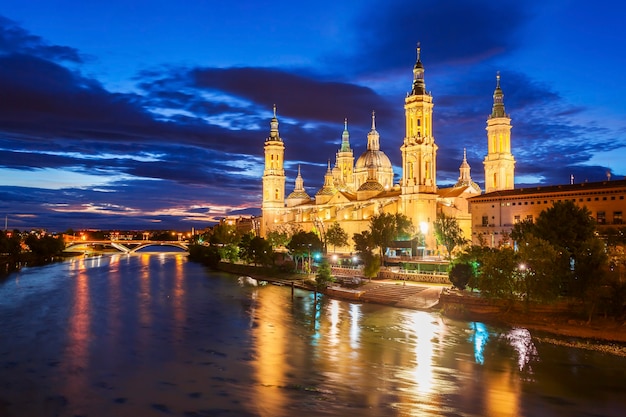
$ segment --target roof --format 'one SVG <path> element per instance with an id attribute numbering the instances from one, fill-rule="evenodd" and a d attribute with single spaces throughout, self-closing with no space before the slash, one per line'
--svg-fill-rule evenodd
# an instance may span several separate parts
<path id="1" fill-rule="evenodd" d="M 537 195 L 559 193 L 582 192 L 588 192 L 613 188 L 626 188 L 626 180 L 612 180 L 614 181 L 590 182 L 586 182 L 575 184 L 570 184 L 547 186 L 530 187 L 496 191 L 469 198 L 468 201 L 475 201 L 479 199 L 494 199 L 512 197 Z"/>

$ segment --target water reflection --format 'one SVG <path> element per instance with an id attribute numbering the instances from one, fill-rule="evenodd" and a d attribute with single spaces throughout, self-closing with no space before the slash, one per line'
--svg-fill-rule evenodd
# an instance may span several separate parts
<path id="1" fill-rule="evenodd" d="M 108 257 L 83 258 L 37 270 L 25 269 L 0 285 L 0 318 L 5 336 L 0 341 L 0 416 L 86 415 L 93 416 L 155 415 L 276 416 L 308 415 L 411 416 L 485 416 L 588 415 L 621 416 L 625 407 L 626 358 L 538 342 L 527 329 L 498 329 L 480 322 L 468 323 L 445 319 L 436 314 L 334 300 L 301 290 L 275 286 L 240 286 L 236 277 L 208 271 L 178 255 L 124 254 Z"/>

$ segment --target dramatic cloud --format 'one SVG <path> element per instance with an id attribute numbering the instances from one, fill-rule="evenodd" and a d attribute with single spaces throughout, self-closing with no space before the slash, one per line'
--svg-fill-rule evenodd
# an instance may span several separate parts
<path id="1" fill-rule="evenodd" d="M 416 42 L 421 40 L 427 87 L 434 97 L 434 132 L 439 149 L 437 179 L 441 185 L 454 183 L 465 147 L 474 180 L 482 184 L 486 149 L 485 122 L 491 111 L 496 71 L 501 71 L 506 109 L 513 121 L 512 142 L 518 184 L 555 184 L 568 182 L 571 174 L 579 181 L 604 179 L 609 169 L 614 177 L 625 174 L 626 127 L 619 104 L 608 111 L 589 98 L 588 74 L 575 72 L 578 67 L 556 49 L 538 51 L 543 44 L 529 44 L 527 39 L 566 44 L 573 34 L 562 32 L 553 18 L 553 27 L 537 26 L 555 16 L 566 15 L 575 5 L 518 2 L 393 0 L 382 5 L 374 2 L 311 5 L 293 21 L 296 7 L 279 2 L 261 23 L 250 20 L 256 13 L 241 14 L 226 4 L 219 6 L 224 18 L 205 23 L 202 13 L 189 13 L 165 19 L 146 9 L 131 22 L 127 20 L 102 32 L 107 38 L 92 38 L 71 26 L 63 26 L 64 14 L 53 27 L 39 23 L 37 35 L 26 29 L 28 24 L 0 16 L 0 212 L 12 219 L 13 227 L 82 228 L 199 228 L 227 214 L 259 212 L 264 143 L 275 103 L 286 154 L 287 193 L 292 189 L 299 165 L 309 194 L 313 195 L 323 183 L 323 176 L 340 145 L 346 117 L 355 158 L 364 152 L 374 110 L 382 149 L 391 158 L 398 179 L 404 130 L 404 96 L 411 86 Z M 545 76 L 548 67 L 560 68 L 578 83 L 567 89 Z M 605 36 L 598 46 L 614 53 Z M 186 52 L 186 59 L 170 59 L 178 50 Z M 70 45 L 56 44 L 50 39 L 71 39 Z M 114 0 L 106 6 L 114 13 L 120 5 Z M 124 40 L 132 33 L 140 33 L 142 38 Z M 593 94 L 606 94 L 618 103 L 611 90 Z"/>

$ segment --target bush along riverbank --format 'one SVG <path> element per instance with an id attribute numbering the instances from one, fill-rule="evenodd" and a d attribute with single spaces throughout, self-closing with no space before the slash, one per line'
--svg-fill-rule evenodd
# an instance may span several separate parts
<path id="1" fill-rule="evenodd" d="M 584 306 L 578 302 L 565 300 L 557 303 L 547 305 L 539 304 L 526 305 L 521 302 L 508 303 L 503 301 L 493 300 L 488 300 L 470 292 L 451 289 L 443 291 L 440 297 L 439 307 L 442 315 L 455 319 L 473 321 L 479 321 L 511 327 L 522 327 L 542 333 L 582 339 L 586 340 L 582 342 L 571 342 L 583 347 L 588 346 L 590 340 L 623 344 L 618 350 L 626 355 L 626 322 L 622 319 L 600 316 L 596 316 L 590 321 L 585 318 Z M 550 337 L 543 337 L 542 340 L 549 341 Z"/>

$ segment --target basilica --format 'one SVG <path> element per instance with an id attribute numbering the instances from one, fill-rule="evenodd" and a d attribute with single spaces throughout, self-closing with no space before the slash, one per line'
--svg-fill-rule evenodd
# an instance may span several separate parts
<path id="1" fill-rule="evenodd" d="M 262 180 L 263 190 L 260 232 L 263 238 L 272 230 L 286 231 L 293 230 L 316 231 L 323 235 L 331 223 L 338 222 L 349 236 L 368 229 L 371 217 L 380 213 L 402 213 L 411 219 L 416 231 L 425 234 L 426 248 L 431 252 L 438 250 L 433 230 L 433 224 L 439 212 L 456 218 L 467 239 L 471 237 L 471 219 L 467 199 L 481 194 L 482 190 L 471 178 L 465 153 L 461 164 L 458 182 L 453 187 L 437 188 L 437 146 L 433 133 L 433 97 L 426 89 L 420 49 L 418 45 L 411 89 L 405 99 L 405 135 L 400 150 L 402 162 L 400 183 L 394 183 L 392 162 L 381 149 L 380 136 L 377 130 L 375 112 L 371 118 L 371 129 L 367 136 L 367 150 L 355 160 L 346 120 L 340 146 L 336 154 L 334 164 L 329 161 L 323 185 L 313 196 L 307 194 L 299 168 L 292 192 L 286 194 L 286 178 L 284 170 L 285 144 L 279 134 L 276 106 L 270 124 L 270 133 L 264 144 L 265 165 Z M 486 192 L 513 189 L 515 159 L 511 153 L 510 136 L 511 127 L 510 118 L 505 112 L 499 74 L 494 92 L 492 113 L 487 120 L 487 152 L 484 162 Z M 348 247 L 337 248 L 337 252 L 352 252 L 351 239 Z"/>

